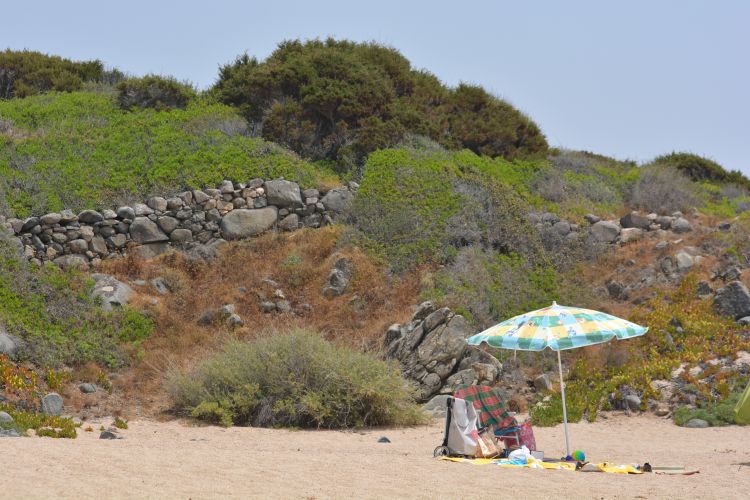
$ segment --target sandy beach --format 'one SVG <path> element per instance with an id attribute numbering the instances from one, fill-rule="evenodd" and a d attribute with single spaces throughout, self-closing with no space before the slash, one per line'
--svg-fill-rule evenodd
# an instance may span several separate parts
<path id="1" fill-rule="evenodd" d="M 183 422 L 132 421 L 122 440 L 99 440 L 99 432 L 81 432 L 76 440 L 37 438 L 8 438 L 0 440 L 3 462 L 2 498 L 193 498 L 486 498 L 745 498 L 750 487 L 750 434 L 747 428 L 735 427 L 699 429 L 680 428 L 667 421 L 651 417 L 614 416 L 592 424 L 571 424 L 572 445 L 585 451 L 591 460 L 659 465 L 681 465 L 701 472 L 691 476 L 623 475 L 561 471 L 519 470 L 433 460 L 432 449 L 442 441 L 442 421 L 418 428 L 369 430 L 360 432 L 298 431 L 246 428 L 195 427 Z M 564 441 L 562 427 L 535 429 L 538 446 L 549 456 L 560 456 Z M 382 444 L 376 441 L 386 435 L 392 443 Z"/>

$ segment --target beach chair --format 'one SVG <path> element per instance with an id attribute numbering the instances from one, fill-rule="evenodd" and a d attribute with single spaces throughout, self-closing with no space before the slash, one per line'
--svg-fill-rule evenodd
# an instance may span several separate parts
<path id="1" fill-rule="evenodd" d="M 478 421 L 479 428 L 489 427 L 498 443 L 501 439 L 504 443 L 515 442 L 517 446 L 521 444 L 520 428 L 515 418 L 507 412 L 497 392 L 492 387 L 481 385 L 459 385 L 453 397 L 472 403 L 478 415 Z"/>

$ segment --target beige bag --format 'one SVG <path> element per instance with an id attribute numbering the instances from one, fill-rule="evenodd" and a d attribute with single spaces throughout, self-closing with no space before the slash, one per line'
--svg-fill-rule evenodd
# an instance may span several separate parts
<path id="1" fill-rule="evenodd" d="M 503 452 L 498 447 L 494 439 L 493 433 L 487 428 L 482 428 L 478 433 L 476 457 L 479 458 L 494 458 L 500 455 Z"/>

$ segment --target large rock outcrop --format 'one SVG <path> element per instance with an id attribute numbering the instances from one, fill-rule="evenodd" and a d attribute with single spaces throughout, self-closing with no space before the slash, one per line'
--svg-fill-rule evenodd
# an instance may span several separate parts
<path id="1" fill-rule="evenodd" d="M 469 346 L 465 340 L 474 333 L 463 316 L 455 314 L 447 308 L 438 309 L 430 302 L 425 302 L 419 306 L 410 323 L 405 325 L 394 324 L 389 328 L 385 338 L 386 358 L 400 361 L 405 378 L 417 388 L 418 400 L 425 402 L 438 393 L 451 393 L 459 384 L 495 383 L 503 367 L 497 359 L 476 347 Z"/>

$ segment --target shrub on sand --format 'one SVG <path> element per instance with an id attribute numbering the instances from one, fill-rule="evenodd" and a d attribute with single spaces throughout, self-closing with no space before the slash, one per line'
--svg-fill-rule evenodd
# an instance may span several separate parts
<path id="1" fill-rule="evenodd" d="M 249 342 L 229 340 L 221 350 L 204 361 L 191 373 L 172 368 L 168 376 L 168 388 L 178 410 L 194 417 L 223 425 L 284 426 L 315 428 L 343 428 L 385 425 L 410 425 L 422 422 L 422 413 L 413 400 L 411 391 L 394 367 L 369 355 L 330 343 L 314 332 L 297 329 L 285 334 L 275 333 Z"/>

